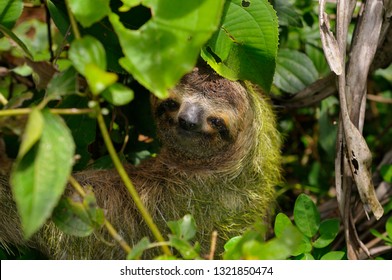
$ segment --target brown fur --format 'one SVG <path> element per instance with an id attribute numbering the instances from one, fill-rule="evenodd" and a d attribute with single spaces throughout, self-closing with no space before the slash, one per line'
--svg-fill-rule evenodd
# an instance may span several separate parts
<path id="1" fill-rule="evenodd" d="M 197 240 L 200 241 L 204 252 L 208 250 L 212 231 L 217 230 L 220 242 L 218 252 L 222 252 L 222 243 L 229 238 L 240 234 L 256 221 L 264 220 L 273 209 L 274 201 L 274 185 L 279 182 L 280 138 L 276 130 L 275 119 L 269 104 L 251 85 L 226 80 L 207 70 L 195 68 L 193 72 L 185 76 L 179 84 L 172 92 L 169 100 L 152 99 L 152 105 L 162 146 L 159 156 L 147 161 L 137 168 L 126 164 L 126 169 L 138 191 L 141 198 L 161 230 L 168 234 L 166 222 L 179 219 L 190 212 L 196 220 L 198 231 Z M 115 170 L 87 170 L 74 175 L 82 185 L 92 185 L 100 207 L 104 208 L 107 218 L 127 241 L 134 246 L 143 236 L 151 236 L 149 231 L 117 174 Z M 51 258 L 58 259 L 111 259 L 124 258 L 126 253 L 117 245 L 108 245 L 103 240 L 115 243 L 104 228 L 100 232 L 84 238 L 68 236 L 56 228 L 49 220 L 44 226 L 27 244 L 41 250 Z M 22 237 L 14 205 L 7 184 L 4 180 L 0 184 L 0 244 L 26 244 Z M 179 121 L 183 116 L 197 119 L 199 123 L 195 125 Z"/>

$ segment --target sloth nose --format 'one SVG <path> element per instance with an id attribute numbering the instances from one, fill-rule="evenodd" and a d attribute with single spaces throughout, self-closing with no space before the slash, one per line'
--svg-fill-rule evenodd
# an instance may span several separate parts
<path id="1" fill-rule="evenodd" d="M 186 104 L 185 106 L 180 112 L 178 117 L 179 125 L 182 129 L 189 131 L 197 131 L 201 129 L 202 125 L 202 119 L 203 111 L 201 107 L 196 104 Z"/>

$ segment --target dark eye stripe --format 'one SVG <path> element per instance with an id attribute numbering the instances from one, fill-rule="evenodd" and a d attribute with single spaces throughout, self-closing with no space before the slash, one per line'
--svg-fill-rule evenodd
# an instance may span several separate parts
<path id="1" fill-rule="evenodd" d="M 166 99 L 168 100 L 164 100 L 157 108 L 156 113 L 157 116 L 161 116 L 163 114 L 168 111 L 171 112 L 173 112 L 179 109 L 180 106 L 179 103 L 172 99 Z"/>
<path id="2" fill-rule="evenodd" d="M 211 126 L 217 129 L 218 130 L 222 130 L 226 129 L 227 131 L 227 128 L 223 119 L 215 117 L 209 117 L 207 120 Z"/>

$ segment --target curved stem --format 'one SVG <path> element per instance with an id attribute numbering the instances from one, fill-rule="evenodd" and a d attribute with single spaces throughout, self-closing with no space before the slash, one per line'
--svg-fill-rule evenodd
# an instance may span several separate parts
<path id="1" fill-rule="evenodd" d="M 105 218 L 104 223 L 105 226 L 109 233 L 119 244 L 128 255 L 130 253 L 132 249 L 131 248 L 128 244 L 122 237 L 115 229 L 109 221 Z M 71 177 L 70 175 L 69 180 L 70 183 L 79 194 L 80 196 L 84 198 L 86 194 L 86 193 L 83 188 L 76 179 L 72 176 Z"/>
<path id="2" fill-rule="evenodd" d="M 81 37 L 81 35 L 76 21 L 75 18 L 72 13 L 70 9 L 69 3 L 68 0 L 65 1 L 68 14 L 72 28 L 74 35 L 76 39 L 80 39 Z"/>
<path id="3" fill-rule="evenodd" d="M 51 113 L 55 114 L 64 115 L 76 115 L 93 113 L 96 112 L 92 109 L 88 108 L 80 108 L 82 109 L 76 108 L 71 108 L 59 109 L 53 108 L 55 109 L 49 109 Z M 30 108 L 18 108 L 16 109 L 12 109 L 0 110 L 0 117 L 6 117 L 20 115 L 24 115 L 28 114 L 33 110 Z"/>
<path id="4" fill-rule="evenodd" d="M 165 241 L 161 233 L 156 225 L 153 220 L 147 209 L 146 209 L 137 192 L 117 154 L 111 140 L 102 114 L 101 109 L 98 104 L 97 121 L 104 141 L 114 165 L 118 172 L 125 186 L 128 190 L 136 206 L 140 212 L 144 220 L 150 229 L 152 233 L 159 243 L 164 244 Z M 171 251 L 167 245 L 162 246 L 163 253 L 167 255 L 171 255 Z"/>

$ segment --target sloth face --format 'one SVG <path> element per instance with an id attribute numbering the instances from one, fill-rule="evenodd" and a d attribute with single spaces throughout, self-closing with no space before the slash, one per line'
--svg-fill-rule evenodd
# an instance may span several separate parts
<path id="1" fill-rule="evenodd" d="M 170 149 L 174 149 L 188 158 L 204 158 L 218 155 L 229 151 L 230 147 L 235 143 L 239 133 L 244 127 L 244 117 L 250 114 L 244 112 L 246 108 L 249 108 L 249 103 L 246 97 L 246 92 L 239 84 L 228 81 L 215 75 L 200 76 L 198 72 L 196 77 L 192 77 L 193 73 L 185 76 L 180 84 L 174 89 L 173 89 L 169 98 L 165 100 L 156 100 L 153 104 L 156 121 L 157 121 L 158 133 L 163 145 Z"/>

